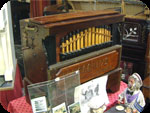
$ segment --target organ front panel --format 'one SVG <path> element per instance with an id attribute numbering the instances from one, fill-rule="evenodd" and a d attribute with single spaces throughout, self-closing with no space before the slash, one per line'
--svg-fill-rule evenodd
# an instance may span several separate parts
<path id="1" fill-rule="evenodd" d="M 24 64 L 26 77 L 25 76 L 25 81 L 26 97 L 28 97 L 28 93 L 26 87 L 26 86 L 30 84 L 44 81 L 58 77 L 56 76 L 61 76 L 77 69 L 81 71 L 80 78 L 83 83 L 89 80 L 105 74 L 106 73 L 118 73 L 118 81 L 120 77 L 119 73 L 121 72 L 119 65 L 121 53 L 121 46 L 115 46 L 120 41 L 120 37 L 118 37 L 118 27 L 119 23 L 123 21 L 124 15 L 122 15 L 118 12 L 109 10 L 108 11 L 104 10 L 105 11 L 94 11 L 82 12 L 68 13 L 46 16 L 26 19 L 20 21 L 21 29 L 22 44 Z M 90 70 L 94 75 L 88 74 L 86 70 Z M 94 62 L 98 62 L 96 66 Z M 119 81 L 117 84 L 118 90 Z M 58 73 L 61 72 L 61 74 Z"/>
<path id="2" fill-rule="evenodd" d="M 112 33 L 111 35 L 112 30 L 110 26 L 108 25 L 103 25 L 101 26 L 89 28 L 84 29 L 80 30 L 73 31 L 64 36 L 61 40 L 60 49 L 60 61 L 64 61 L 64 60 L 76 57 L 78 55 L 89 53 L 89 52 L 94 51 L 111 46 L 112 46 Z M 82 53 L 79 52 L 82 51 Z"/>

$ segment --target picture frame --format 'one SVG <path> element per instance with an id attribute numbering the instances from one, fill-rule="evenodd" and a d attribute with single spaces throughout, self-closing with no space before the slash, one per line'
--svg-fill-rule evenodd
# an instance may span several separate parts
<path id="1" fill-rule="evenodd" d="M 81 113 L 81 107 L 79 102 L 76 102 L 68 106 L 68 109 L 69 113 Z"/>
<path id="2" fill-rule="evenodd" d="M 104 76 L 94 79 L 83 84 L 78 87 L 75 88 L 74 101 L 76 102 L 80 102 L 81 110 L 82 113 L 88 113 L 90 112 L 91 108 L 98 108 L 102 105 L 105 104 L 106 106 L 109 102 L 108 96 L 106 90 L 106 85 L 108 77 L 108 75 L 104 75 Z M 98 101 L 96 100 L 101 100 L 103 101 Z"/>
<path id="3" fill-rule="evenodd" d="M 65 102 L 53 108 L 52 109 L 52 113 L 67 113 L 67 111 Z"/>
<path id="4" fill-rule="evenodd" d="M 15 53 L 14 40 L 12 25 L 12 19 L 11 21 L 12 16 L 11 11 L 11 3 L 10 1 L 6 3 L 5 3 L 0 11 L 0 15 L 1 19 L 0 20 L 1 25 L 0 26 L 0 67 L 1 65 L 0 70 L 0 91 L 11 90 L 14 88 L 15 78 L 16 75 L 17 61 Z"/>
<path id="5" fill-rule="evenodd" d="M 123 32 L 123 41 L 133 42 L 138 43 L 140 41 L 139 37 L 140 39 L 141 33 L 141 28 L 140 24 L 131 22 L 125 22 L 123 25 L 123 29 L 124 27 Z"/>
<path id="6" fill-rule="evenodd" d="M 46 112 L 47 110 L 47 108 L 46 97 L 44 96 L 36 98 L 35 98 L 31 100 L 31 102 L 33 113 L 37 113 L 40 112 L 38 113 L 42 112 Z"/>

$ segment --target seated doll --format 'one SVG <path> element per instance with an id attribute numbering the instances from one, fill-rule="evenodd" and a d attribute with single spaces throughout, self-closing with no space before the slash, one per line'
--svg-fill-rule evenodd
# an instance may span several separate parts
<path id="1" fill-rule="evenodd" d="M 130 113 L 131 110 L 133 113 L 138 113 L 142 112 L 145 105 L 145 102 L 143 94 L 140 89 L 141 85 L 142 87 L 142 82 L 141 78 L 138 73 L 134 73 L 129 77 L 128 82 L 128 86 L 125 91 L 121 94 L 120 93 L 118 102 L 119 104 L 123 104 L 125 105 L 127 109 L 126 110 L 127 113 Z"/>

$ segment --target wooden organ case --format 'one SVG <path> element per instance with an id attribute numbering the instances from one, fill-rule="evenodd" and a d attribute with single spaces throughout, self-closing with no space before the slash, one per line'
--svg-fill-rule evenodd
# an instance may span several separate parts
<path id="1" fill-rule="evenodd" d="M 107 74 L 109 75 L 108 79 L 107 88 L 114 92 L 118 90 L 120 85 L 120 75 L 121 71 L 120 66 L 121 46 L 116 44 L 120 41 L 118 30 L 118 24 L 123 21 L 124 15 L 122 15 L 118 12 L 114 11 L 109 11 L 103 10 L 105 11 L 91 11 L 85 12 L 69 13 L 53 15 L 33 18 L 22 20 L 20 21 L 21 27 L 22 44 L 23 50 L 23 54 L 25 73 L 24 83 L 27 100 L 29 99 L 27 89 L 27 85 L 34 83 L 45 81 L 61 76 L 76 70 L 80 70 L 80 79 L 81 83 L 86 82 L 94 78 Z"/>

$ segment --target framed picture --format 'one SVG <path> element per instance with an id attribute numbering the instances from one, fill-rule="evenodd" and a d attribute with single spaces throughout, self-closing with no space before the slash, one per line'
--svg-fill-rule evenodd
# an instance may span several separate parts
<path id="1" fill-rule="evenodd" d="M 123 40 L 128 41 L 134 42 L 138 42 L 140 37 L 141 32 L 141 28 L 140 24 L 136 23 L 133 23 L 128 22 L 124 23 L 123 29 L 124 27 L 123 32 Z"/>
<path id="2" fill-rule="evenodd" d="M 67 111 L 66 107 L 65 102 L 53 108 L 52 109 L 53 113 L 67 113 Z"/>
<path id="3" fill-rule="evenodd" d="M 77 103 L 74 103 L 68 106 L 68 109 L 69 113 L 81 113 L 80 103 L 79 102 L 75 102 Z"/>
<path id="4" fill-rule="evenodd" d="M 98 108 L 102 105 L 105 104 L 106 106 L 109 102 L 108 96 L 106 90 L 106 85 L 108 77 L 108 75 L 106 75 L 101 77 L 100 77 L 85 83 L 80 86 L 81 87 L 76 87 L 75 92 L 74 98 L 75 102 L 80 102 L 81 110 L 82 113 L 89 113 L 92 107 L 93 108 Z M 100 100 L 102 101 L 99 101 Z"/>
<path id="5" fill-rule="evenodd" d="M 46 97 L 44 96 L 40 97 L 39 97 L 31 100 L 31 102 L 33 113 L 44 112 L 48 111 L 47 110 L 47 108 Z"/>
<path id="6" fill-rule="evenodd" d="M 0 27 L 0 78 L 1 78 L 0 82 L 1 86 L 3 83 L 3 87 L 0 87 L 0 91 L 5 90 L 9 90 L 14 88 L 14 82 L 15 84 L 14 80 L 16 73 L 16 66 L 17 62 L 15 54 L 14 41 L 12 25 L 12 21 L 11 17 L 12 19 L 11 10 L 11 5 L 10 0 L 9 2 L 5 3 L 0 11 L 0 24 L 1 22 Z M 6 85 L 6 84 L 10 84 L 11 85 Z M 5 82 L 5 86 L 4 84 Z"/>

